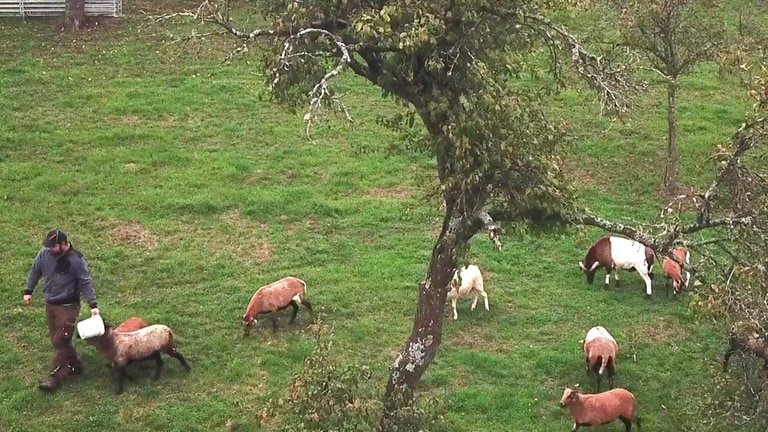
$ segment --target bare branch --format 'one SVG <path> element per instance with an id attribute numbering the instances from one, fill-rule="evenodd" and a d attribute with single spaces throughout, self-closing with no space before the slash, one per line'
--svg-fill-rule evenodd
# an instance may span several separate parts
<path id="1" fill-rule="evenodd" d="M 338 65 L 323 76 L 321 80 L 316 84 L 308 94 L 310 101 L 309 111 L 305 114 L 304 119 L 307 123 L 306 130 L 307 137 L 310 135 L 310 128 L 323 101 L 326 100 L 330 102 L 332 108 L 343 112 L 347 120 L 351 122 L 352 119 L 348 111 L 339 98 L 329 89 L 329 81 L 342 72 L 344 68 L 351 60 L 347 46 L 341 40 L 341 38 L 326 30 L 315 28 L 308 28 L 302 30 L 288 38 L 285 42 L 283 51 L 278 60 L 278 68 L 275 79 L 271 85 L 276 85 L 280 78 L 279 69 L 282 68 L 289 69 L 291 63 L 290 58 L 301 54 L 290 54 L 294 46 L 292 42 L 309 34 L 318 33 L 331 39 L 335 44 L 341 54 L 340 60 Z"/>

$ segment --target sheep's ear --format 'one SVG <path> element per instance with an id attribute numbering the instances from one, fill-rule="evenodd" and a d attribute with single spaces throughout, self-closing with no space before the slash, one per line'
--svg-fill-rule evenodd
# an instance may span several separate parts
<path id="1" fill-rule="evenodd" d="M 583 262 L 581 260 L 578 265 L 579 265 L 580 269 L 583 269 L 581 270 L 585 271 L 587 270 Z"/>
<path id="2" fill-rule="evenodd" d="M 586 340 L 582 339 L 580 341 L 579 339 L 579 344 L 582 344 L 583 345 L 585 341 Z"/>

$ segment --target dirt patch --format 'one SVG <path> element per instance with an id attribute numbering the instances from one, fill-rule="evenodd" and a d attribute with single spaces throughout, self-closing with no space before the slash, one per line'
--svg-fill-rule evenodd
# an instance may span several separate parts
<path id="1" fill-rule="evenodd" d="M 370 189 L 369 193 L 373 196 L 378 198 L 397 199 L 404 199 L 410 197 L 410 189 L 408 185 L 404 184 L 400 184 L 389 188 L 374 188 Z"/>
<path id="2" fill-rule="evenodd" d="M 152 250 L 157 247 L 158 237 L 153 234 L 139 223 L 134 221 L 127 221 L 113 220 L 106 223 L 109 228 L 109 236 L 113 243 L 127 246 L 132 248 Z"/>
<path id="3" fill-rule="evenodd" d="M 575 183 L 579 187 L 609 190 L 616 180 L 612 175 L 615 171 L 605 166 L 599 166 L 583 163 L 588 159 L 582 158 L 569 157 L 564 160 L 563 169 L 565 176 Z"/>
<path id="4" fill-rule="evenodd" d="M 239 241 L 232 243 L 225 241 L 216 248 L 220 251 L 224 251 L 231 254 L 239 261 L 255 261 L 261 263 L 268 263 L 272 257 L 272 251 L 271 244 L 268 239 L 269 227 L 267 224 L 255 222 L 245 216 L 237 210 L 222 213 L 221 219 L 236 230 L 234 237 Z"/>
<path id="5" fill-rule="evenodd" d="M 481 326 L 473 325 L 463 328 L 455 334 L 450 336 L 450 344 L 457 348 L 482 351 L 501 354 L 509 354 L 513 347 L 511 343 L 505 343 L 501 341 L 491 341 L 487 339 L 486 334 L 487 329 Z M 486 312 L 483 308 L 482 303 L 482 299 L 479 299 L 477 308 L 473 311 L 468 310 L 463 313 L 482 313 Z M 450 311 L 450 315 L 445 318 L 446 322 L 452 321 L 452 310 L 449 306 Z M 461 322 L 462 318 L 462 311 L 459 311 L 459 319 L 455 322 Z"/>
<path id="6" fill-rule="evenodd" d="M 663 344 L 683 341 L 687 335 L 687 330 L 680 325 L 673 321 L 659 316 L 657 319 L 651 322 L 640 325 L 635 325 L 632 332 L 629 336 L 628 340 L 640 341 L 640 340 Z"/>
<path id="7" fill-rule="evenodd" d="M 310 232 L 315 232 L 320 226 L 319 222 L 313 219 L 306 219 L 301 222 L 295 223 L 289 223 L 285 225 L 285 230 L 290 233 L 293 233 L 299 230 L 302 230 Z"/>

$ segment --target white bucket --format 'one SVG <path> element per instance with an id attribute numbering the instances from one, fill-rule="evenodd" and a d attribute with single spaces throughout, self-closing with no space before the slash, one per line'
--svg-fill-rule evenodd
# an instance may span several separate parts
<path id="1" fill-rule="evenodd" d="M 77 329 L 78 333 L 82 339 L 87 339 L 100 336 L 105 333 L 105 328 L 103 320 L 100 315 L 94 315 L 90 317 L 77 323 Z"/>

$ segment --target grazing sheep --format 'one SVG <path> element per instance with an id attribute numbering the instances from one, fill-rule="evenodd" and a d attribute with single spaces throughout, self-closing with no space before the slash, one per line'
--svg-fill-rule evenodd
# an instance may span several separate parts
<path id="1" fill-rule="evenodd" d="M 633 421 L 640 429 L 641 419 L 636 416 L 636 402 L 633 394 L 627 390 L 619 388 L 596 394 L 581 394 L 578 389 L 573 389 L 565 387 L 560 403 L 563 407 L 567 406 L 574 420 L 574 424 L 571 430 L 573 432 L 582 426 L 591 426 L 594 431 L 599 430 L 600 426 L 613 421 L 618 418 L 626 425 L 626 432 L 630 432 Z"/>
<path id="2" fill-rule="evenodd" d="M 724 354 L 723 371 L 727 371 L 730 357 L 736 352 L 751 352 L 765 361 L 764 370 L 768 371 L 768 333 L 761 334 L 756 331 L 753 326 L 743 322 L 737 322 L 731 329 L 729 337 L 729 346 Z"/>
<path id="3" fill-rule="evenodd" d="M 258 315 L 264 313 L 270 313 L 273 329 L 273 331 L 277 332 L 277 312 L 289 306 L 293 306 L 293 312 L 289 323 L 293 323 L 297 315 L 299 308 L 298 304 L 300 303 L 312 313 L 312 306 L 306 298 L 306 283 L 300 279 L 293 277 L 287 277 L 260 288 L 254 293 L 242 318 L 244 329 L 244 335 L 247 336 L 255 323 Z"/>
<path id="4" fill-rule="evenodd" d="M 581 341 L 583 345 L 586 364 L 586 371 L 588 376 L 591 371 L 595 373 L 597 380 L 597 391 L 600 391 L 601 378 L 607 369 L 609 385 L 612 390 L 613 386 L 613 379 L 615 375 L 616 358 L 618 354 L 618 346 L 615 340 L 605 328 L 601 326 L 596 326 L 589 330 L 585 338 Z"/>
<path id="5" fill-rule="evenodd" d="M 451 301 L 453 312 L 453 319 L 457 320 L 458 316 L 456 307 L 458 298 L 474 295 L 473 302 L 471 306 L 471 310 L 475 310 L 479 295 L 484 298 L 485 309 L 489 310 L 488 296 L 484 290 L 484 284 L 482 275 L 480 269 L 475 265 L 464 266 L 460 271 L 454 271 L 454 276 L 450 284 L 450 290 L 446 298 Z"/>
<path id="6" fill-rule="evenodd" d="M 665 257 L 662 264 L 663 272 L 666 278 L 665 287 L 668 296 L 669 280 L 671 279 L 673 283 L 673 291 L 675 296 L 688 286 L 690 278 L 690 273 L 685 270 L 685 278 L 683 281 L 681 266 L 674 260 L 668 257 Z M 686 248 L 682 247 L 677 247 L 673 249 L 672 254 L 679 260 L 686 265 L 689 264 L 690 258 L 690 254 Z"/>
<path id="7" fill-rule="evenodd" d="M 646 293 L 649 298 L 652 294 L 653 267 L 655 255 L 652 249 L 634 240 L 611 236 L 605 236 L 596 241 L 588 251 L 584 261 L 579 262 L 579 266 L 584 272 L 589 284 L 593 283 L 596 270 L 600 268 L 606 268 L 605 286 L 609 286 L 610 274 L 615 271 L 616 286 L 619 286 L 618 270 L 636 270 L 646 283 Z"/>
<path id="8" fill-rule="evenodd" d="M 135 317 L 130 317 L 113 330 L 115 332 L 130 332 L 135 331 L 148 326 L 146 322 L 144 322 L 141 318 Z"/>
<path id="9" fill-rule="evenodd" d="M 106 323 L 104 335 L 86 339 L 87 343 L 92 345 L 108 360 L 113 363 L 113 373 L 116 379 L 116 394 L 122 393 L 126 366 L 133 362 L 149 359 L 154 359 L 157 365 L 154 380 L 158 379 L 163 365 L 163 361 L 160 354 L 164 353 L 177 359 L 187 371 L 191 370 L 183 355 L 177 351 L 173 333 L 169 327 L 162 325 L 153 325 L 131 332 L 116 332 Z"/>

